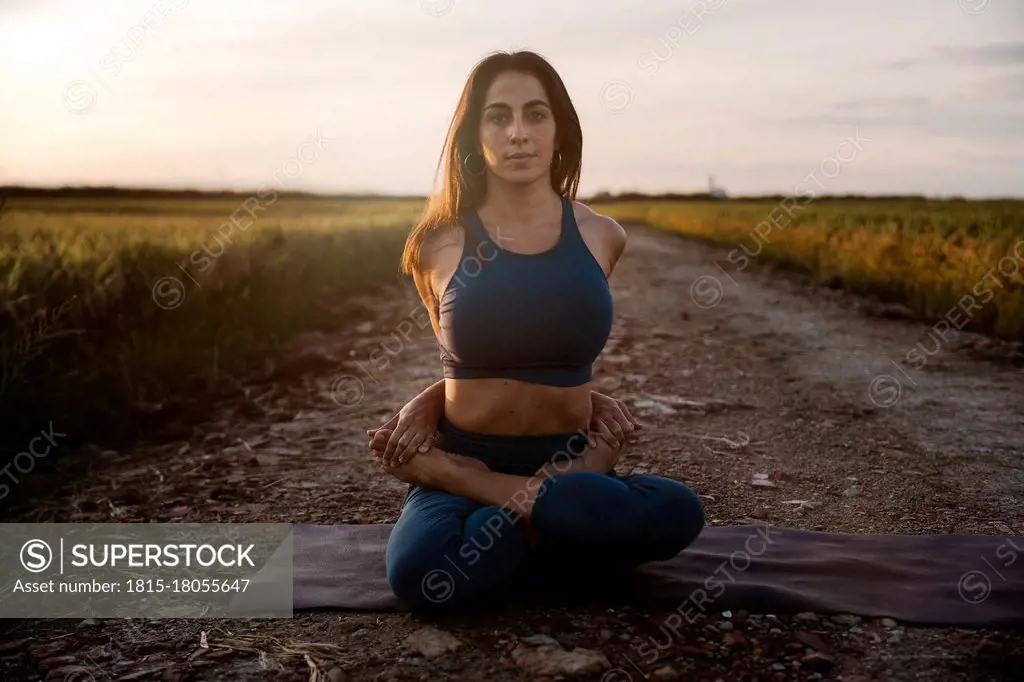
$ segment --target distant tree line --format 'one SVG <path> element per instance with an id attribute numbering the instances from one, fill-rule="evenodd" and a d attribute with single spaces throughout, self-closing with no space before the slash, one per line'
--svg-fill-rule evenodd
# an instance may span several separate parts
<path id="1" fill-rule="evenodd" d="M 682 201 L 705 202 L 713 201 L 728 202 L 778 202 L 792 195 L 774 194 L 716 197 L 707 192 L 683 193 L 669 193 L 651 194 L 635 192 L 629 192 L 614 194 L 607 192 L 599 192 L 584 201 L 588 203 L 603 203 L 637 201 Z M 960 196 L 936 198 L 918 194 L 912 195 L 874 195 L 852 194 L 830 194 L 815 196 L 814 201 L 849 201 L 853 200 L 872 201 L 970 201 Z"/>
<path id="2" fill-rule="evenodd" d="M 236 199 L 251 196 L 255 190 L 218 190 L 138 188 L 110 186 L 66 186 L 54 188 L 15 186 L 0 186 L 0 197 L 95 198 L 215 199 Z M 626 192 L 614 194 L 604 191 L 579 199 L 587 203 L 603 203 L 636 201 L 753 202 L 782 201 L 787 195 L 781 194 L 749 195 L 743 196 L 715 197 L 708 192 L 651 194 L 638 192 Z M 329 194 L 297 191 L 277 191 L 279 197 L 312 200 L 379 200 L 400 199 L 404 200 L 427 199 L 422 195 L 403 195 L 376 193 Z M 835 194 L 815 196 L 815 201 L 971 201 L 961 196 L 936 198 L 918 194 L 896 195 Z M 1001 199 L 992 198 L 985 201 L 1016 200 L 1012 198 Z"/>
<path id="3" fill-rule="evenodd" d="M 0 197 L 89 198 L 142 198 L 165 199 L 243 199 L 254 194 L 256 190 L 209 190 L 187 189 L 137 188 L 110 186 L 67 186 L 52 188 L 15 186 L 0 186 Z M 369 193 L 335 194 L 275 190 L 278 197 L 317 200 L 347 199 L 352 200 L 425 199 L 423 195 L 404 195 Z"/>

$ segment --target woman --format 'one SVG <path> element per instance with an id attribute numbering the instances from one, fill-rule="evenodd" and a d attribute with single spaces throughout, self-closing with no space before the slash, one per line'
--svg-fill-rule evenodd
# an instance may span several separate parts
<path id="1" fill-rule="evenodd" d="M 613 308 L 608 279 L 625 247 L 626 233 L 616 222 L 574 201 L 580 175 L 582 135 L 578 118 L 559 74 L 537 53 L 494 53 L 476 65 L 464 88 L 438 168 L 444 165 L 443 184 L 407 240 L 402 271 L 412 276 L 439 341 L 445 378 L 424 391 L 379 429 L 369 430 L 370 446 L 385 470 L 408 484 L 405 506 L 388 542 L 386 563 L 389 582 L 396 595 L 416 609 L 467 604 L 491 595 L 517 577 L 553 569 L 576 576 L 628 569 L 644 562 L 671 558 L 691 543 L 703 528 L 704 514 L 698 495 L 680 482 L 651 475 L 618 476 L 613 469 L 626 442 L 638 427 L 623 403 L 589 389 L 593 365 L 611 331 Z"/>

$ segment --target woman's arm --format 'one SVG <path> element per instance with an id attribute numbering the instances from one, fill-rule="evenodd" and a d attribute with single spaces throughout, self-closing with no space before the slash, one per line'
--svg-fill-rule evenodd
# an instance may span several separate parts
<path id="1" fill-rule="evenodd" d="M 582 454 L 566 462 L 549 463 L 537 471 L 535 475 L 558 475 L 576 472 L 585 472 L 608 473 L 613 469 L 619 458 L 626 443 L 643 425 L 632 416 L 624 402 L 591 390 L 592 406 L 588 449 Z"/>
<path id="2" fill-rule="evenodd" d="M 417 451 L 424 452 L 430 448 L 440 420 L 444 413 L 445 391 L 445 381 L 442 379 L 427 388 L 403 406 L 400 411 L 379 428 L 367 431 L 371 448 L 377 451 L 382 451 L 382 461 L 388 466 L 396 466 L 413 456 Z M 386 442 L 381 442 L 383 438 L 387 438 Z M 375 438 L 380 431 L 380 438 Z"/>

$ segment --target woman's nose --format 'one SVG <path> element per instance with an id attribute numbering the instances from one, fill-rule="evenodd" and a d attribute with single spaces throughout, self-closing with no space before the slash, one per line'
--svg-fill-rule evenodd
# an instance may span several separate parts
<path id="1" fill-rule="evenodd" d="M 525 129 L 520 118 L 513 121 L 510 127 L 509 134 L 511 140 L 517 140 L 521 141 L 525 139 Z"/>

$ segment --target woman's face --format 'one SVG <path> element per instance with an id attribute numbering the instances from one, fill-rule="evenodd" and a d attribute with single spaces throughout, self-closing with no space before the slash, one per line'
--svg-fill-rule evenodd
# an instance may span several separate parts
<path id="1" fill-rule="evenodd" d="M 556 126 L 549 100 L 540 81 L 530 74 L 509 71 L 498 75 L 486 94 L 480 123 L 479 134 L 483 156 L 491 173 L 505 181 L 519 183 L 533 182 L 548 175 L 555 149 Z"/>

